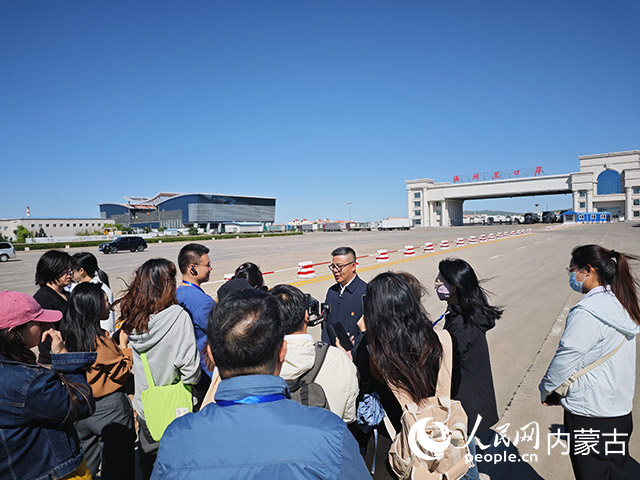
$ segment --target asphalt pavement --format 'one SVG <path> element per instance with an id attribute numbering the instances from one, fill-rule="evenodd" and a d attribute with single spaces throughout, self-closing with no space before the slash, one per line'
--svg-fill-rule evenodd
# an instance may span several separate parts
<path id="1" fill-rule="evenodd" d="M 537 386 L 554 354 L 569 310 L 581 297 L 570 289 L 565 269 L 568 265 L 572 247 L 593 242 L 623 252 L 640 255 L 640 224 L 613 223 L 597 225 L 582 225 L 546 230 L 543 225 L 533 225 L 531 234 L 441 250 L 436 245 L 443 239 L 454 245 L 457 238 L 522 229 L 522 226 L 481 226 L 421 229 L 402 232 L 370 232 L 310 233 L 302 236 L 217 240 L 202 242 L 209 247 L 214 269 L 205 290 L 214 297 L 226 274 L 245 261 L 256 262 L 266 274 L 265 280 L 269 286 L 290 282 L 322 301 L 333 280 L 327 267 L 332 248 L 348 245 L 355 249 L 359 257 L 359 274 L 366 282 L 385 270 L 406 271 L 416 276 L 431 292 L 423 301 L 432 318 L 437 318 L 446 307 L 432 292 L 438 261 L 447 257 L 463 258 L 473 266 L 486 289 L 491 292 L 491 301 L 504 307 L 505 313 L 488 335 L 500 420 L 495 427 L 503 427 L 507 438 L 518 445 L 488 449 L 486 453 L 513 455 L 510 460 L 493 456 L 492 463 L 484 462 L 480 468 L 494 479 L 533 478 L 558 479 L 572 478 L 569 458 L 563 455 L 559 446 L 550 449 L 548 433 L 562 425 L 562 409 L 558 407 L 542 407 Z M 114 294 L 118 294 L 130 280 L 135 269 L 149 258 L 164 257 L 176 262 L 178 251 L 185 243 L 150 244 L 145 252 L 123 252 L 113 255 L 100 254 L 96 248 L 70 249 L 69 253 L 86 250 L 96 254 L 101 268 L 109 274 Z M 34 293 L 37 288 L 33 284 L 36 263 L 42 251 L 18 252 L 18 259 L 0 265 L 0 288 Z M 298 262 L 315 262 L 316 277 L 309 279 L 296 278 Z M 375 263 L 375 253 L 382 248 L 391 251 L 389 263 Z M 631 441 L 630 451 L 632 456 L 640 459 L 640 435 L 636 434 Z M 405 258 L 401 253 L 408 244 L 416 247 L 416 256 Z M 434 253 L 423 253 L 424 242 L 433 242 Z M 634 421 L 638 424 L 638 400 L 636 396 Z M 635 264 L 635 271 L 640 276 L 640 265 Z M 317 326 L 313 335 L 320 336 Z"/>

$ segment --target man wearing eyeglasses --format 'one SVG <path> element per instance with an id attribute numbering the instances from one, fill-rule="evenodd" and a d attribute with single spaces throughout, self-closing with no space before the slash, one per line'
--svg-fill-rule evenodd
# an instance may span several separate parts
<path id="1" fill-rule="evenodd" d="M 366 283 L 356 274 L 356 252 L 350 247 L 338 247 L 332 253 L 332 262 L 329 267 L 337 283 L 329 288 L 325 301 L 331 305 L 331 312 L 322 331 L 322 340 L 332 345 L 336 345 L 336 336 L 334 328 L 334 324 L 341 323 L 348 335 L 353 337 L 354 348 L 352 353 L 353 359 L 362 335 L 357 325 L 358 321 L 362 315 L 362 297 L 366 292 Z"/>

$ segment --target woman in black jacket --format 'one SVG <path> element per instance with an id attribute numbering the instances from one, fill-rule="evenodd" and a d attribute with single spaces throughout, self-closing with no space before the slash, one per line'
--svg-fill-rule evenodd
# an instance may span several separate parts
<path id="1" fill-rule="evenodd" d="M 486 332 L 495 326 L 496 320 L 500 318 L 503 312 L 501 308 L 489 305 L 486 292 L 480 287 L 478 279 L 473 269 L 466 261 L 459 259 L 444 259 L 439 264 L 439 273 L 436 279 L 435 289 L 439 299 L 447 302 L 448 306 L 445 315 L 445 328 L 452 336 L 453 348 L 452 397 L 460 401 L 468 417 L 468 432 L 472 433 L 477 421 L 479 422 L 475 435 L 485 441 L 493 435 L 489 429 L 499 420 L 497 411 L 496 400 L 491 367 L 489 350 L 486 338 Z M 470 449 L 475 448 L 475 440 L 469 445 Z"/>

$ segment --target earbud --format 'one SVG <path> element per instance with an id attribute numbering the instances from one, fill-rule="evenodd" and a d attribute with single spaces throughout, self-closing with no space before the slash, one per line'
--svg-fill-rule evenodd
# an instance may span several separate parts
<path id="1" fill-rule="evenodd" d="M 194 276 L 197 276 L 197 271 L 193 265 L 190 269 L 190 273 Z"/>

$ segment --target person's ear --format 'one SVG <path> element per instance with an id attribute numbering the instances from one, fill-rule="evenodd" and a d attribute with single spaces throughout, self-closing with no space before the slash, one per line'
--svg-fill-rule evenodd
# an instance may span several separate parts
<path id="1" fill-rule="evenodd" d="M 215 363 L 210 345 L 209 345 L 207 341 L 206 348 L 206 352 L 209 359 L 214 365 Z"/>
<path id="2" fill-rule="evenodd" d="M 308 324 L 309 320 L 309 315 L 307 310 L 305 310 L 304 321 L 305 324 Z"/>
<path id="3" fill-rule="evenodd" d="M 451 284 L 449 286 L 449 290 L 451 296 L 457 292 L 457 287 L 455 285 Z"/>

